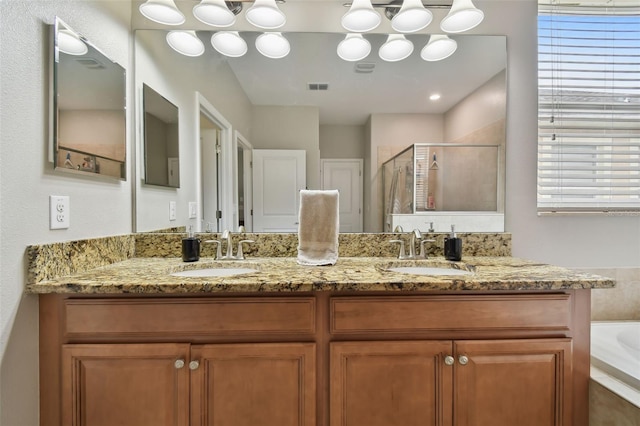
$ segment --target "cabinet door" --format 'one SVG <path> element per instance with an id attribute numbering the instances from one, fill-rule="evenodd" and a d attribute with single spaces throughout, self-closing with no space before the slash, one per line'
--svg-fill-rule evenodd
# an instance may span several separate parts
<path id="1" fill-rule="evenodd" d="M 473 341 L 456 341 L 455 345 L 454 420 L 456 426 L 555 426 L 571 424 L 571 397 L 572 347 L 570 339 L 548 339 L 544 340 Z"/>
<path id="2" fill-rule="evenodd" d="M 330 426 L 435 426 L 452 425 L 452 385 L 453 367 L 444 363 L 445 356 L 452 354 L 452 341 L 400 341 L 396 342 L 332 342 L 330 348 Z"/>
<path id="3" fill-rule="evenodd" d="M 189 418 L 189 373 L 186 365 L 189 348 L 188 344 L 77 344 L 63 346 L 62 355 L 62 424 L 76 426 L 187 426 Z"/>
<path id="4" fill-rule="evenodd" d="M 198 367 L 192 370 L 192 411 L 191 426 L 314 426 L 316 418 L 316 346 L 312 343 L 284 343 L 270 344 L 261 344 L 229 344 L 193 346 L 191 355 L 193 360 L 199 363 Z"/>

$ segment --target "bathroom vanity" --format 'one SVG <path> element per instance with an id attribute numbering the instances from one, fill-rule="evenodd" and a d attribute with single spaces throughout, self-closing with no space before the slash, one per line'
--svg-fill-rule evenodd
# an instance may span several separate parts
<path id="1" fill-rule="evenodd" d="M 333 267 L 304 267 L 290 257 L 253 259 L 239 263 L 256 271 L 227 277 L 178 277 L 171 274 L 189 268 L 237 268 L 239 264 L 208 259 L 187 266 L 177 258 L 132 258 L 101 267 L 29 284 L 27 291 L 40 294 L 41 425 L 254 425 L 276 426 L 545 425 L 583 426 L 588 423 L 590 289 L 614 286 L 609 279 L 504 256 L 468 256 L 458 263 L 439 258 L 417 261 L 399 261 L 392 258 L 342 257 Z M 467 275 L 420 275 L 389 271 L 398 265 L 469 271 Z"/>

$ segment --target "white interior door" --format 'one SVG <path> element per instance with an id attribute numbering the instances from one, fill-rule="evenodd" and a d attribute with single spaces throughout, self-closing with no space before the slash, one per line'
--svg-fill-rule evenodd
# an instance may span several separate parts
<path id="1" fill-rule="evenodd" d="M 202 192 L 201 196 L 202 204 L 202 218 L 203 224 L 202 231 L 213 232 L 221 231 L 219 213 L 221 209 L 219 196 L 220 192 L 219 168 L 219 131 L 209 119 L 203 116 L 201 119 L 201 169 Z"/>
<path id="2" fill-rule="evenodd" d="M 363 216 L 362 212 L 363 202 L 363 180 L 362 176 L 363 160 L 359 159 L 321 159 L 322 189 L 328 190 L 336 188 L 339 192 L 339 210 L 340 232 L 363 232 Z"/>
<path id="3" fill-rule="evenodd" d="M 298 232 L 299 191 L 306 188 L 306 152 L 302 150 L 271 150 L 253 149 L 253 207 L 254 211 L 253 222 L 253 232 Z"/>

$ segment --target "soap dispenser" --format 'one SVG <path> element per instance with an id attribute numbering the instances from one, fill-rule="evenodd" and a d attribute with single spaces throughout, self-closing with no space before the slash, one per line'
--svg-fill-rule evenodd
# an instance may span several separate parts
<path id="1" fill-rule="evenodd" d="M 462 240 L 456 236 L 455 229 L 455 225 L 451 225 L 451 231 L 450 236 L 445 238 L 444 243 L 444 253 L 445 259 L 453 261 L 460 261 L 462 252 Z"/>
<path id="2" fill-rule="evenodd" d="M 199 260 L 200 252 L 200 240 L 195 237 L 191 226 L 189 226 L 188 234 L 187 237 L 182 239 L 182 260 L 185 262 L 193 262 Z"/>

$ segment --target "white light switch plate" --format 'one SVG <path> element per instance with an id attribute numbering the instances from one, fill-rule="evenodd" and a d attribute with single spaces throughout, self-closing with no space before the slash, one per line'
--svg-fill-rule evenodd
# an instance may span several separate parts
<path id="1" fill-rule="evenodd" d="M 70 205 L 69 196 L 61 196 L 51 195 L 49 199 L 50 225 L 50 229 L 67 229 L 70 225 Z"/>
<path id="2" fill-rule="evenodd" d="M 197 203 L 195 202 L 189 202 L 188 204 L 189 218 L 192 219 L 196 218 L 197 214 Z"/>
<path id="3" fill-rule="evenodd" d="M 171 221 L 176 220 L 176 202 L 174 201 L 170 201 L 169 214 L 169 220 Z"/>

